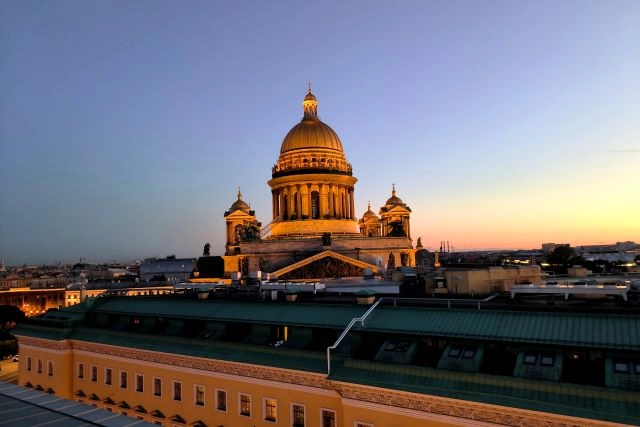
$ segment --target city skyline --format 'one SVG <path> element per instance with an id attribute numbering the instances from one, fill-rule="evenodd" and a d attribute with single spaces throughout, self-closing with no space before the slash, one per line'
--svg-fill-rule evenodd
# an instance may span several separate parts
<path id="1" fill-rule="evenodd" d="M 338 133 L 355 177 L 355 209 L 360 218 L 370 204 L 376 213 L 396 187 L 397 194 L 412 210 L 412 239 L 433 250 L 446 240 L 454 250 L 539 248 L 545 242 L 569 243 L 573 246 L 640 240 L 638 183 L 640 152 L 640 54 L 640 3 L 632 1 L 545 2 L 430 2 L 390 4 L 363 2 L 317 4 L 231 4 L 193 1 L 182 4 L 149 1 L 96 3 L 67 1 L 56 3 L 0 3 L 0 92 L 0 144 L 4 161 L 0 172 L 0 257 L 8 265 L 117 260 L 174 254 L 183 257 L 200 256 L 204 242 L 211 242 L 213 255 L 224 253 L 224 213 L 235 200 L 238 187 L 264 226 L 271 220 L 269 178 L 284 136 L 302 117 L 301 103 L 309 81 L 318 100 L 318 116 Z"/>

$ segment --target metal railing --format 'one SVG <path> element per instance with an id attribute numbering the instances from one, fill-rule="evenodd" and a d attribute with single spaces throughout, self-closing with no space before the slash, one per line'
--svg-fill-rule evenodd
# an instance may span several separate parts
<path id="1" fill-rule="evenodd" d="M 364 321 L 368 316 L 378 305 L 384 298 L 381 298 L 373 304 L 361 317 L 353 318 L 345 329 L 336 341 L 332 346 L 327 347 L 327 375 L 331 375 L 331 366 L 330 351 L 337 348 L 341 342 L 346 336 L 347 334 L 356 323 L 359 322 L 361 326 L 364 326 Z"/>

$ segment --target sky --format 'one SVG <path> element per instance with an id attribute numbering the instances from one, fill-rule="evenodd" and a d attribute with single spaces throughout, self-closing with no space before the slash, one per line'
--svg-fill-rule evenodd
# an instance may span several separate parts
<path id="1" fill-rule="evenodd" d="M 196 257 L 210 241 L 212 254 L 224 254 L 224 213 L 236 199 L 238 187 L 264 226 L 271 221 L 271 194 L 267 183 L 285 135 L 302 117 L 302 103 L 309 81 L 317 98 L 319 117 L 338 133 L 357 182 L 355 189 L 356 211 L 361 217 L 370 202 L 374 212 L 385 204 L 394 183 L 398 195 L 411 209 L 411 237 L 433 251 L 446 240 L 451 250 L 538 248 L 546 241 L 576 245 L 640 241 L 640 4 L 637 0 L 487 1 L 466 0 L 398 1 L 361 0 L 314 2 L 97 0 L 87 1 L 0 1 L 0 257 L 8 265 L 122 261 L 157 256 Z"/>

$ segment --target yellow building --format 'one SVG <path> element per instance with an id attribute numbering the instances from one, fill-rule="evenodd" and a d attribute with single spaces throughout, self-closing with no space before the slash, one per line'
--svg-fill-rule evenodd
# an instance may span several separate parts
<path id="1" fill-rule="evenodd" d="M 184 296 L 110 297 L 99 298 L 32 319 L 16 328 L 20 349 L 19 384 L 165 426 L 292 426 L 303 427 L 484 426 L 495 425 L 594 426 L 633 425 L 640 423 L 639 316 L 631 314 L 548 312 L 428 308 L 410 305 L 403 299 L 386 299 L 372 306 L 271 301 L 229 301 L 213 294 L 206 300 Z"/>
<path id="2" fill-rule="evenodd" d="M 489 294 L 497 292 L 508 292 L 514 284 L 530 283 L 536 285 L 541 285 L 543 272 L 539 266 L 534 265 L 532 266 L 499 266 L 472 268 L 447 268 L 442 270 L 448 292 L 456 294 Z"/>
<path id="3" fill-rule="evenodd" d="M 226 248 L 224 260 L 225 278 L 238 271 L 245 275 L 257 271 L 266 272 L 279 279 L 309 279 L 339 276 L 362 276 L 366 268 L 377 274 L 399 266 L 415 266 L 415 252 L 412 245 L 410 222 L 411 209 L 398 197 L 394 185 L 391 196 L 376 215 L 369 207 L 360 220 L 356 211 L 354 193 L 357 180 L 347 159 L 341 141 L 335 131 L 319 118 L 317 100 L 310 89 L 302 101 L 303 117 L 287 134 L 282 142 L 277 162 L 272 169 L 272 177 L 268 182 L 272 197 L 271 221 L 264 227 L 239 191 L 236 199 L 225 213 L 226 229 Z"/>

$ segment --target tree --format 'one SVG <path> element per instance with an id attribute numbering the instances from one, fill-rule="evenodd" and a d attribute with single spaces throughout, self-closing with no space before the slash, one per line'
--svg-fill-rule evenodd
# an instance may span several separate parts
<path id="1" fill-rule="evenodd" d="M 567 245 L 562 245 L 557 247 L 547 256 L 547 262 L 550 264 L 558 264 L 564 266 L 568 266 L 571 259 L 576 256 L 575 249 Z"/>

